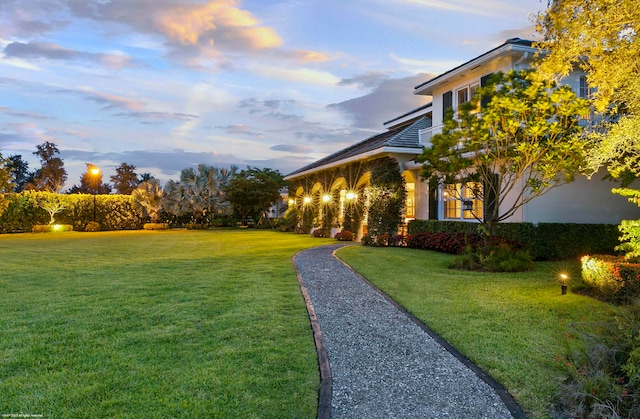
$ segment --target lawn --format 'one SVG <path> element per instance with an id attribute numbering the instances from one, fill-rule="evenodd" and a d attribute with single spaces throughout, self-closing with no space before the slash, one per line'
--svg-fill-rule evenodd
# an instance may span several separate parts
<path id="1" fill-rule="evenodd" d="M 128 231 L 120 232 L 0 235 L 0 414 L 28 414 L 62 418 L 110 417 L 114 418 L 207 417 L 316 417 L 319 382 L 317 359 L 309 322 L 291 259 L 296 251 L 328 242 L 306 236 L 250 230 L 219 231 Z"/>
<path id="2" fill-rule="evenodd" d="M 534 271 L 514 274 L 503 274 L 456 271 L 447 268 L 453 256 L 439 253 L 410 249 L 351 246 L 338 251 L 338 256 L 430 327 L 505 386 L 527 412 L 537 418 L 546 418 L 561 375 L 560 364 L 554 357 L 563 353 L 564 341 L 573 337 L 565 335 L 569 323 L 600 321 L 611 317 L 611 306 L 593 299 L 570 292 L 563 296 L 556 278 L 561 270 L 570 270 L 574 284 L 578 284 L 579 262 L 536 263 Z"/>

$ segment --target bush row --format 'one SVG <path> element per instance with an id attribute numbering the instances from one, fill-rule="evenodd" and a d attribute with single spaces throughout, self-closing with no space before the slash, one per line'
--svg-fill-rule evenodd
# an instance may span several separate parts
<path id="1" fill-rule="evenodd" d="M 521 243 L 534 260 L 562 260 L 588 254 L 611 254 L 619 243 L 620 233 L 617 226 L 612 224 L 535 223 L 504 223 L 496 225 L 494 235 L 512 243 Z M 473 223 L 450 221 L 420 220 L 412 220 L 408 226 L 408 232 L 410 236 L 419 233 L 427 232 L 432 233 L 447 233 L 451 235 L 477 233 L 478 224 Z"/>
<path id="2" fill-rule="evenodd" d="M 18 194 L 10 194 L 4 195 L 8 205 L 5 211 L 0 214 L 0 233 L 32 231 L 35 225 L 49 225 L 50 215 L 40 206 L 47 202 L 59 202 L 64 209 L 55 215 L 56 224 L 72 225 L 75 231 L 85 231 L 87 225 L 93 221 L 95 200 L 95 220 L 103 230 L 141 229 L 145 220 L 137 209 L 130 195 L 99 195 L 95 196 L 86 194 L 58 194 L 47 192 L 26 191 Z"/>
<path id="3" fill-rule="evenodd" d="M 599 255 L 585 256 L 581 257 L 582 271 L 582 276 L 585 283 L 598 292 L 603 299 L 617 303 L 625 303 L 640 295 L 640 264 L 634 261 L 630 261 L 621 256 Z"/>
<path id="4" fill-rule="evenodd" d="M 446 253 L 455 254 L 460 254 L 468 247 L 473 251 L 485 245 L 494 246 L 499 246 L 505 244 L 515 251 L 519 250 L 523 248 L 522 244 L 513 240 L 495 236 L 486 241 L 486 238 L 477 233 L 467 232 L 468 233 L 458 232 L 449 233 L 447 232 L 419 232 L 414 234 L 410 234 L 407 240 L 407 247 L 426 250 L 434 250 Z"/>

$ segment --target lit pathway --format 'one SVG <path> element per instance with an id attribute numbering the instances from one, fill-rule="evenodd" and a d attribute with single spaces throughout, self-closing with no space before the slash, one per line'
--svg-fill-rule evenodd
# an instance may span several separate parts
<path id="1" fill-rule="evenodd" d="M 319 417 L 342 418 L 525 418 L 524 414 L 507 393 L 497 384 L 460 355 L 461 361 L 426 332 L 427 328 L 390 302 L 360 277 L 333 256 L 333 252 L 343 244 L 337 244 L 305 250 L 295 256 L 294 260 L 303 289 L 310 301 L 312 323 L 316 315 L 330 366 L 330 382 L 325 385 L 320 399 Z M 331 396 L 330 401 L 321 399 L 328 392 Z"/>

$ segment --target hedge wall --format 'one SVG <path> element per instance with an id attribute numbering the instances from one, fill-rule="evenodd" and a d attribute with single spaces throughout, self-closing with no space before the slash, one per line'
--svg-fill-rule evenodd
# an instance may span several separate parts
<path id="1" fill-rule="evenodd" d="M 0 216 L 0 233 L 31 231 L 34 225 L 41 224 L 48 224 L 51 216 L 39 205 L 49 200 L 58 200 L 65 209 L 54 216 L 57 224 L 71 224 L 76 231 L 83 231 L 88 223 L 93 220 L 94 196 L 86 194 L 58 194 L 46 192 L 27 191 L 19 194 L 8 194 L 4 196 L 8 203 L 8 207 Z M 95 195 L 96 220 L 104 230 L 141 229 L 145 221 L 137 209 L 130 195 Z"/>
<path id="2" fill-rule="evenodd" d="M 496 226 L 494 235 L 513 241 L 523 243 L 525 249 L 529 251 L 534 260 L 559 260 L 577 257 L 586 254 L 615 254 L 614 248 L 619 244 L 620 233 L 617 225 L 609 224 L 542 223 L 537 224 L 527 223 L 501 223 Z M 414 220 L 409 223 L 408 228 L 409 235 L 421 232 L 468 233 L 476 233 L 478 224 L 465 222 L 426 220 Z"/>

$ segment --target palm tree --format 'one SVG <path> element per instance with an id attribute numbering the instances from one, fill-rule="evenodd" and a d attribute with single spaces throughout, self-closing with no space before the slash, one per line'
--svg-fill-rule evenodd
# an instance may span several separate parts
<path id="1" fill-rule="evenodd" d="M 132 191 L 132 197 L 134 201 L 140 208 L 143 215 L 151 217 L 153 222 L 156 223 L 158 218 L 159 213 L 163 207 L 163 201 L 164 193 L 159 181 L 156 179 L 151 179 L 141 183 Z"/>
<path id="2" fill-rule="evenodd" d="M 169 181 L 165 187 L 165 193 L 167 205 L 167 210 L 175 215 L 192 214 L 195 223 L 202 223 L 209 214 L 219 214 L 228 213 L 230 206 L 224 195 L 224 187 L 237 171 L 237 167 L 233 166 L 229 169 L 221 169 L 201 164 L 196 169 L 188 168 L 181 171 L 179 182 Z"/>

